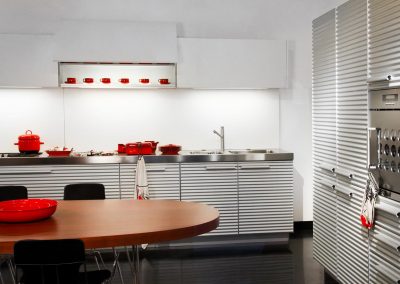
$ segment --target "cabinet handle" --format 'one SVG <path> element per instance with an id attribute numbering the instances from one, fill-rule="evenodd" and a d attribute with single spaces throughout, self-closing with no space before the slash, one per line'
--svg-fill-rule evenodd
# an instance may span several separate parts
<path id="1" fill-rule="evenodd" d="M 346 177 L 353 180 L 354 176 L 350 171 L 338 168 L 333 168 L 333 172 L 339 175 Z"/>
<path id="2" fill-rule="evenodd" d="M 237 168 L 244 170 L 258 170 L 267 169 L 271 169 L 271 166 L 269 165 L 264 165 L 262 166 L 240 166 Z"/>
<path id="3" fill-rule="evenodd" d="M 31 169 L 23 170 L 19 169 L 11 170 L 6 170 L 0 171 L 0 175 L 17 174 L 47 174 L 52 173 L 52 170 L 48 168 L 44 169 Z"/>
<path id="4" fill-rule="evenodd" d="M 398 208 L 394 206 L 383 203 L 380 202 L 375 205 L 376 208 L 392 215 L 398 218 L 400 218 L 400 208 Z"/>
<path id="5" fill-rule="evenodd" d="M 147 172 L 165 172 L 166 170 L 166 168 L 164 167 L 148 167 L 147 170 Z"/>
<path id="6" fill-rule="evenodd" d="M 208 171 L 223 170 L 237 170 L 237 167 L 233 166 L 229 167 L 225 167 L 211 166 L 207 166 L 204 168 Z"/>
<path id="7" fill-rule="evenodd" d="M 339 192 L 350 197 L 350 199 L 353 195 L 353 192 L 350 190 L 346 188 L 335 185 L 333 187 L 335 191 Z"/>
<path id="8" fill-rule="evenodd" d="M 381 142 L 380 140 L 381 134 L 381 129 L 379 128 L 367 128 L 367 168 L 370 169 L 376 169 L 378 165 L 375 165 L 371 164 L 371 135 L 373 131 L 375 131 L 377 132 L 376 137 L 377 135 L 377 144 L 378 148 Z M 375 149 L 377 156 L 377 161 L 379 161 L 379 148 Z"/>
<path id="9" fill-rule="evenodd" d="M 376 267 L 379 272 L 383 274 L 387 277 L 393 281 L 393 283 L 400 284 L 400 278 L 398 276 L 394 275 L 391 269 L 389 269 L 383 264 L 379 262 L 378 262 Z"/>
<path id="10" fill-rule="evenodd" d="M 381 233 L 375 231 L 373 237 L 378 240 L 388 245 L 393 248 L 399 253 L 400 253 L 400 244 L 396 243 L 396 241 L 392 239 L 392 238 L 385 235 Z"/>
<path id="11" fill-rule="evenodd" d="M 331 172 L 334 173 L 335 170 L 335 166 L 330 164 L 323 163 L 319 165 L 320 168 Z"/>
<path id="12" fill-rule="evenodd" d="M 325 179 L 322 179 L 318 181 L 320 183 L 325 186 L 329 187 L 333 190 L 335 187 L 335 185 L 334 185 Z"/>

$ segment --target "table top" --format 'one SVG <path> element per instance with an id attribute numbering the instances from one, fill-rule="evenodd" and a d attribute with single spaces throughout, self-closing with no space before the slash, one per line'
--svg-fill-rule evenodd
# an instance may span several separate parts
<path id="1" fill-rule="evenodd" d="M 0 223 L 0 254 L 12 254 L 14 243 L 19 240 L 26 239 L 60 239 L 73 238 L 82 239 L 86 248 L 95 248 L 125 246 L 146 243 L 155 243 L 193 237 L 210 231 L 218 227 L 219 219 L 218 210 L 210 206 L 198 203 L 167 200 L 134 200 L 130 199 L 118 200 L 98 200 L 58 201 L 58 208 L 52 217 L 41 221 L 26 223 Z"/>

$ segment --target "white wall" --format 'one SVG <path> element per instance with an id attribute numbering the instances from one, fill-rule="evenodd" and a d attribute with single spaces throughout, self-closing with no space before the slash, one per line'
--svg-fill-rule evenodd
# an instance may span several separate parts
<path id="1" fill-rule="evenodd" d="M 295 156 L 295 220 L 312 220 L 311 119 L 311 22 L 315 18 L 345 1 L 341 0 L 254 0 L 250 1 L 242 0 L 171 0 L 167 1 L 159 0 L 136 1 L 130 0 L 116 0 L 112 1 L 100 0 L 48 1 L 44 0 L 30 1 L 23 1 L 3 0 L 0 12 L 0 32 L 28 32 L 32 31 L 51 32 L 54 28 L 57 19 L 97 19 L 176 22 L 178 26 L 178 34 L 182 37 L 236 38 L 285 39 L 289 40 L 290 50 L 289 64 L 290 88 L 280 91 L 280 147 L 293 152 Z M 264 126 L 264 131 L 268 132 L 268 126 Z M 207 146 L 211 146 L 211 140 L 207 142 Z M 264 125 L 268 125 L 269 121 L 264 121 Z M 228 134 L 231 126 L 227 128 Z M 260 115 L 260 120 L 265 118 Z"/>
<path id="2" fill-rule="evenodd" d="M 277 91 L 244 91 L 172 90 L 120 90 L 68 89 L 64 90 L 52 89 L 20 89 L 18 90 L 0 90 L 0 105 L 2 105 L 0 131 L 1 135 L 0 148 L 2 152 L 14 152 L 18 149 L 13 144 L 26 129 L 30 129 L 36 134 L 40 135 L 45 144 L 42 150 L 65 145 L 78 151 L 99 150 L 113 151 L 117 149 L 117 144 L 147 140 L 156 140 L 163 144 L 173 143 L 182 145 L 184 149 L 219 149 L 219 137 L 212 133 L 213 128 L 219 131 L 220 126 L 225 126 L 226 148 L 254 148 L 279 147 L 279 95 Z"/>

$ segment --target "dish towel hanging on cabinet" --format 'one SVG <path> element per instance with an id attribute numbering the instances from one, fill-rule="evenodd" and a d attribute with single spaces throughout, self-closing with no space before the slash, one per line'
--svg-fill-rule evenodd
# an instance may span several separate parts
<path id="1" fill-rule="evenodd" d="M 139 200 L 149 199 L 149 192 L 147 178 L 146 165 L 143 156 L 139 156 L 137 164 L 135 179 L 135 198 Z"/>

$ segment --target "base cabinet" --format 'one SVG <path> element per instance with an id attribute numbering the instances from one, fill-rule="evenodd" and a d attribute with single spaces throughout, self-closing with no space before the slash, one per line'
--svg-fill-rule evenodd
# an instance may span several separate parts
<path id="1" fill-rule="evenodd" d="M 221 235 L 238 234 L 238 204 L 237 163 L 190 163 L 181 165 L 181 201 L 192 201 L 204 203 L 213 206 L 219 210 L 220 216 L 220 222 L 217 229 L 205 235 Z"/>
<path id="2" fill-rule="evenodd" d="M 239 162 L 238 167 L 239 217 L 239 234 L 264 233 L 272 233 L 289 232 L 293 231 L 293 177 L 292 173 L 293 169 L 292 162 L 288 161 L 270 161 L 266 162 Z"/>

